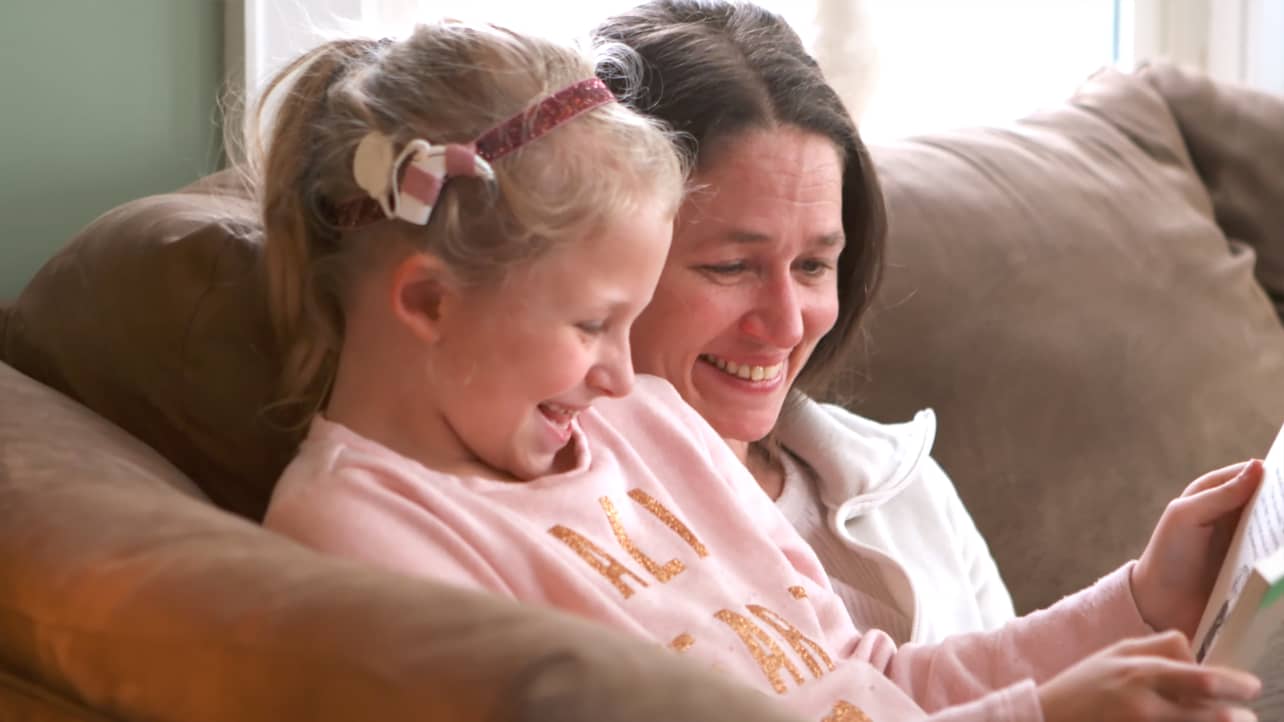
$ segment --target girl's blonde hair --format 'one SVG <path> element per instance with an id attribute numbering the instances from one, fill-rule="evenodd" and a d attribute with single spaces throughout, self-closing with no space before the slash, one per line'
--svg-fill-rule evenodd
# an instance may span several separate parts
<path id="1" fill-rule="evenodd" d="M 373 130 L 390 137 L 398 150 L 417 137 L 436 143 L 468 143 L 491 127 L 570 84 L 602 73 L 620 78 L 638 76 L 631 52 L 620 45 L 600 45 L 591 52 L 494 27 L 447 22 L 420 26 L 404 41 L 353 39 L 331 41 L 295 60 L 273 78 L 247 122 L 245 168 L 261 202 L 268 304 L 283 363 L 280 387 L 283 402 L 299 411 L 298 422 L 321 406 L 328 392 L 344 331 L 343 298 L 354 272 L 359 274 L 372 245 L 407 241 L 443 260 L 462 283 L 495 283 L 513 265 L 540 255 L 553 243 L 590 234 L 612 219 L 658 201 L 673 213 L 681 200 L 685 165 L 663 127 L 615 102 L 595 108 L 493 163 L 498 194 L 474 177 L 454 179 L 445 187 L 426 228 L 395 221 L 380 222 L 377 244 L 366 231 L 342 232 L 329 222 L 324 207 L 364 196 L 352 175 L 355 146 Z"/>

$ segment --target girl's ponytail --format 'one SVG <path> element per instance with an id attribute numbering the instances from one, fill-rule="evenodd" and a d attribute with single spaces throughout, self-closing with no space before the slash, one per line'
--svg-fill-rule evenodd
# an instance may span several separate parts
<path id="1" fill-rule="evenodd" d="M 334 119 L 331 110 L 333 95 L 342 92 L 343 81 L 362 61 L 368 62 L 380 45 L 374 40 L 348 39 L 328 42 L 294 61 L 276 75 L 265 90 L 254 117 L 250 143 L 261 166 L 252 171 L 258 179 L 264 238 L 263 270 L 266 275 L 267 301 L 281 361 L 280 394 L 290 416 L 305 421 L 323 402 L 332 381 L 335 359 L 343 335 L 338 282 L 327 258 L 338 251 L 336 233 L 315 212 L 318 175 L 318 149 L 324 145 L 323 130 Z M 272 130 L 265 149 L 255 136 L 270 109 Z"/>

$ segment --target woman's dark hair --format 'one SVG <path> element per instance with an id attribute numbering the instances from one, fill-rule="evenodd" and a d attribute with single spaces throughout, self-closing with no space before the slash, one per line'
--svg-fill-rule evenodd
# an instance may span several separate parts
<path id="1" fill-rule="evenodd" d="M 822 391 L 834 373 L 880 278 L 886 225 L 883 199 L 870 156 L 840 98 L 825 80 L 815 60 L 805 50 L 798 36 L 781 17 L 752 4 L 719 0 L 653 0 L 605 21 L 594 33 L 601 38 L 622 43 L 637 51 L 642 63 L 641 83 L 621 77 L 602 77 L 618 93 L 633 92 L 622 99 L 640 112 L 670 124 L 698 170 L 717 146 L 746 131 L 790 125 L 829 138 L 843 153 L 842 220 L 846 243 L 838 262 L 839 313 L 832 331 L 822 338 L 796 381 L 799 389 L 813 394 Z"/>

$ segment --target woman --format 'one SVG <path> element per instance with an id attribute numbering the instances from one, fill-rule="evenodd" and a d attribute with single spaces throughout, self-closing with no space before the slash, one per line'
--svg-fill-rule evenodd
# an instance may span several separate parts
<path id="1" fill-rule="evenodd" d="M 666 377 L 726 440 L 817 553 L 858 626 L 882 628 L 898 642 L 934 642 L 952 634 L 994 628 L 1015 617 L 1012 602 L 989 552 L 947 476 L 929 456 L 936 422 L 929 409 L 903 425 L 881 425 L 809 398 L 834 375 L 879 278 L 885 229 L 883 201 L 870 159 L 844 106 L 784 20 L 754 5 L 694 0 L 656 0 L 608 20 L 597 33 L 635 48 L 645 65 L 641 94 L 630 99 L 632 105 L 681 131 L 694 162 L 693 189 L 676 219 L 673 245 L 653 301 L 634 328 L 632 337 L 636 370 Z"/>

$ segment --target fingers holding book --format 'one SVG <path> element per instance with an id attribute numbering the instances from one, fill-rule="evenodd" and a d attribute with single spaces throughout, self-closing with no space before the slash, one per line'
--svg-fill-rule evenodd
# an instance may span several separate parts
<path id="1" fill-rule="evenodd" d="M 1255 459 L 1206 473 L 1189 485 L 1182 495 L 1170 502 L 1157 524 L 1149 542 L 1133 570 L 1132 577 L 1133 593 L 1143 619 L 1157 630 L 1177 629 L 1190 638 L 1194 635 L 1231 545 L 1244 508 L 1251 501 L 1263 478 L 1263 462 Z"/>

